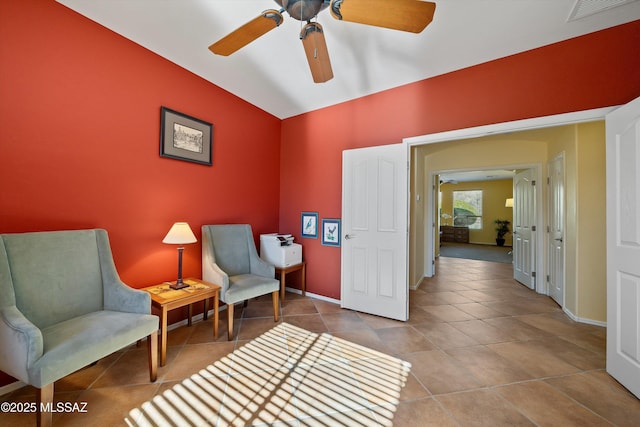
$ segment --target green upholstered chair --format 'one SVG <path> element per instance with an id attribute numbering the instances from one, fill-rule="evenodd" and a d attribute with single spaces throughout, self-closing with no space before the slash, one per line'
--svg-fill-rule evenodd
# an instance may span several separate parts
<path id="1" fill-rule="evenodd" d="M 231 225 L 202 225 L 202 259 L 203 279 L 221 286 L 220 300 L 227 303 L 228 337 L 230 341 L 233 337 L 234 304 L 243 301 L 270 293 L 272 297 L 275 322 L 279 320 L 279 295 L 280 283 L 275 278 L 275 268 L 264 261 L 258 256 L 250 224 L 233 224 Z"/>
<path id="2" fill-rule="evenodd" d="M 41 403 L 51 406 L 53 399 L 55 381 L 145 337 L 148 339 L 150 379 L 155 382 L 157 374 L 157 341 L 158 317 L 151 314 L 150 296 L 146 292 L 130 288 L 121 282 L 115 267 L 106 230 L 85 230 L 0 234 L 0 369 L 25 383 L 38 388 L 38 425 L 51 425 L 53 414 L 49 411 L 40 411 Z"/>

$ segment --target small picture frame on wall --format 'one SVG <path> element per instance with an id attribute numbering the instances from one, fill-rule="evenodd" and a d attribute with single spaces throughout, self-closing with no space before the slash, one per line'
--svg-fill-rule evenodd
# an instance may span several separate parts
<path id="1" fill-rule="evenodd" d="M 322 245 L 329 246 L 340 247 L 341 223 L 341 219 L 322 219 Z"/>
<path id="2" fill-rule="evenodd" d="M 175 159 L 212 166 L 212 138 L 213 124 L 204 121 L 178 112 L 162 106 L 161 111 L 160 150 L 160 156 Z"/>
<path id="3" fill-rule="evenodd" d="M 306 238 L 314 238 L 314 239 L 318 237 L 318 212 L 301 212 L 301 237 Z"/>

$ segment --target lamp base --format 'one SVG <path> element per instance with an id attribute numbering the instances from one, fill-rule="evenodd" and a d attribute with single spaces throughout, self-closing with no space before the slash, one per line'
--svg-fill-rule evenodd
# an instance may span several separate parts
<path id="1" fill-rule="evenodd" d="M 176 290 L 177 290 L 189 287 L 189 285 L 185 283 L 180 279 L 175 282 L 171 282 L 170 284 L 170 288 Z"/>

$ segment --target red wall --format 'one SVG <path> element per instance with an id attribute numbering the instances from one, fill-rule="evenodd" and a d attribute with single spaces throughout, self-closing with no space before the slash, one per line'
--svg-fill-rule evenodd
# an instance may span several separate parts
<path id="1" fill-rule="evenodd" d="M 341 152 L 346 149 L 396 143 L 407 137 L 490 124 L 622 104 L 640 96 L 640 20 L 628 24 L 454 72 L 284 120 L 282 128 L 281 162 L 288 166 L 281 171 L 280 230 L 293 233 L 303 245 L 303 252 L 307 262 L 307 291 L 340 299 L 340 249 L 321 245 L 320 239 L 300 239 L 300 212 L 317 210 L 320 218 L 339 218 L 341 214 Z"/>
<path id="2" fill-rule="evenodd" d="M 251 222 L 255 234 L 277 231 L 279 211 L 279 182 L 280 120 L 101 26 L 51 0 L 2 1 L 0 12 L 0 233 L 101 227 L 108 230 L 116 266 L 123 280 L 135 288 L 175 278 L 177 271 L 177 254 L 174 246 L 161 244 L 161 240 L 175 220 L 188 221 L 199 239 L 201 225 L 209 223 Z M 213 167 L 159 157 L 160 106 L 165 106 L 214 124 Z M 200 243 L 185 246 L 184 275 L 201 277 Z M 0 386 L 8 381 L 0 377 Z"/>
<path id="3" fill-rule="evenodd" d="M 124 281 L 135 287 L 170 279 L 177 273 L 176 247 L 160 243 L 174 221 L 187 220 L 199 238 L 201 224 L 217 222 L 250 222 L 255 233 L 276 231 L 278 225 L 280 120 L 53 1 L 22 2 L 3 2 L 0 18 L 0 152 L 0 232 L 14 232 L 92 227 L 103 227 L 109 232 L 116 265 Z M 163 105 L 213 124 L 213 167 L 159 157 L 160 109 Z M 200 245 L 186 246 L 184 265 L 186 275 L 200 275 Z"/>

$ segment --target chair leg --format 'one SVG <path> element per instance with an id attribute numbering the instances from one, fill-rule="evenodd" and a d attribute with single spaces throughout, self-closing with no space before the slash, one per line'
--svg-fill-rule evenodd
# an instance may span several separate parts
<path id="1" fill-rule="evenodd" d="M 54 383 L 51 383 L 38 389 L 37 396 L 37 427 L 52 427 L 52 413 L 54 389 Z M 50 409 L 47 411 L 42 411 L 43 407 L 45 409 Z"/>
<path id="2" fill-rule="evenodd" d="M 274 313 L 274 321 L 278 323 L 279 317 L 279 290 L 277 291 L 272 292 L 272 296 Z"/>
<path id="3" fill-rule="evenodd" d="M 157 379 L 158 355 L 158 335 L 157 331 L 155 331 L 147 337 L 148 358 L 150 379 L 151 382 L 155 382 Z"/>
<path id="4" fill-rule="evenodd" d="M 230 342 L 233 338 L 233 331 L 234 309 L 234 304 L 229 304 L 228 302 L 227 307 L 227 312 L 228 334 L 228 339 Z"/>

